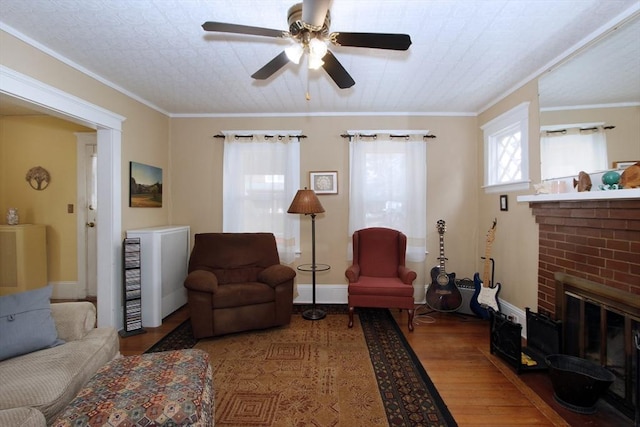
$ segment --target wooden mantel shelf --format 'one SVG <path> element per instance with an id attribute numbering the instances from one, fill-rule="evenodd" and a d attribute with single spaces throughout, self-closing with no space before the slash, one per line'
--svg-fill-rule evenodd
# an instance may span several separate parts
<path id="1" fill-rule="evenodd" d="M 573 201 L 606 200 L 637 199 L 640 199 L 640 189 L 624 189 L 620 190 L 597 191 L 581 192 L 574 192 L 547 194 L 529 195 L 518 196 L 516 201 L 521 202 L 535 203 L 540 202 Z"/>

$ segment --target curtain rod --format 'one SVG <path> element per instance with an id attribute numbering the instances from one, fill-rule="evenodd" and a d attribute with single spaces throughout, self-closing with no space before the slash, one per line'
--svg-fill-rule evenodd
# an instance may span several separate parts
<path id="1" fill-rule="evenodd" d="M 567 129 L 559 129 L 557 130 L 549 130 L 545 131 L 546 134 L 565 133 L 567 132 Z M 595 127 L 583 128 L 579 128 L 579 131 L 595 131 L 599 129 L 596 125 Z M 602 129 L 607 130 L 613 129 L 616 127 L 614 126 L 603 126 Z"/>
<path id="2" fill-rule="evenodd" d="M 405 134 L 390 134 L 389 137 L 392 138 L 400 138 L 409 139 L 411 135 Z M 378 135 L 376 134 L 357 134 L 358 136 L 366 138 L 371 138 L 376 139 Z M 346 133 L 339 135 L 343 138 L 347 138 L 350 140 L 357 135 L 355 134 L 351 134 Z M 437 135 L 428 134 L 427 135 L 423 135 L 423 139 L 435 139 Z"/>
<path id="3" fill-rule="evenodd" d="M 307 138 L 307 136 L 302 134 L 300 135 L 264 135 L 265 140 L 266 139 L 275 138 L 281 139 L 287 137 L 303 139 L 303 138 Z M 236 139 L 245 138 L 249 138 L 251 139 L 255 136 L 252 134 L 238 134 L 233 136 Z M 217 134 L 212 137 L 217 138 L 225 139 L 225 135 L 221 134 Z"/>

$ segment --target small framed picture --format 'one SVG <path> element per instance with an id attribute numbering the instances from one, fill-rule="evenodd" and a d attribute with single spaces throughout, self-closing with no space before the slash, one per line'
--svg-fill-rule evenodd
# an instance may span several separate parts
<path id="1" fill-rule="evenodd" d="M 310 188 L 317 194 L 338 194 L 338 176 L 336 171 L 314 171 L 309 173 L 310 177 Z"/>
<path id="2" fill-rule="evenodd" d="M 640 161 L 634 160 L 630 160 L 632 161 L 616 161 L 612 163 L 613 170 L 614 169 L 625 169 L 639 162 L 640 162 Z"/>
<path id="3" fill-rule="evenodd" d="M 500 195 L 500 210 L 503 211 L 508 211 L 508 196 L 506 195 Z"/>

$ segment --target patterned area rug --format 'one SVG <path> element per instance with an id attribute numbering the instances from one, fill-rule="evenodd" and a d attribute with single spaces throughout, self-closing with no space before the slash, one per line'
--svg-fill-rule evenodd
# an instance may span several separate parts
<path id="1" fill-rule="evenodd" d="M 338 306 L 320 306 L 329 313 L 325 319 L 318 321 L 308 321 L 295 314 L 289 326 L 196 341 L 192 335 L 189 321 L 185 322 L 147 352 L 152 352 L 195 347 L 208 351 L 213 368 L 216 399 L 216 426 L 381 426 L 457 426 L 455 422 L 389 311 L 385 309 L 357 309 L 358 320 L 352 329 L 347 328 L 346 310 Z M 308 307 L 297 307 L 297 313 Z"/>

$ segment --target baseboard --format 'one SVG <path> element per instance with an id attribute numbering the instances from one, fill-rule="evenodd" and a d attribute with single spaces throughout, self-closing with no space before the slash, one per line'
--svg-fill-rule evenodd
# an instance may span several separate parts
<path id="1" fill-rule="evenodd" d="M 526 321 L 526 312 L 511 304 L 501 299 L 500 300 L 500 304 L 501 312 L 511 320 L 515 323 L 520 323 L 522 326 L 522 337 L 527 338 Z"/>
<path id="2" fill-rule="evenodd" d="M 57 299 L 82 300 L 86 298 L 86 289 L 78 284 L 78 282 L 64 281 L 66 282 L 49 282 L 49 285 L 53 285 L 52 295 L 52 299 Z"/>
<path id="3" fill-rule="evenodd" d="M 323 284 L 316 286 L 316 303 L 331 304 L 348 304 L 348 284 Z M 312 303 L 312 284 L 297 284 L 296 290 L 297 294 L 294 299 L 294 304 L 303 304 Z M 418 306 L 426 303 L 425 296 L 423 293 L 422 299 L 415 302 Z"/>
<path id="4" fill-rule="evenodd" d="M 316 285 L 316 303 L 327 304 L 348 304 L 347 284 L 323 284 L 321 285 Z M 298 284 L 296 287 L 297 294 L 294 300 L 294 304 L 305 304 L 312 303 L 313 299 L 312 284 Z"/>

